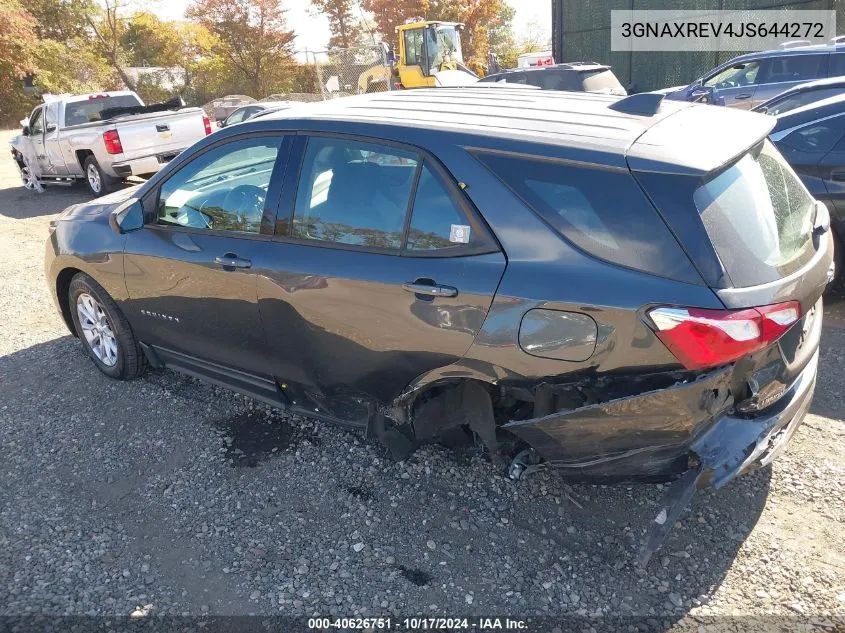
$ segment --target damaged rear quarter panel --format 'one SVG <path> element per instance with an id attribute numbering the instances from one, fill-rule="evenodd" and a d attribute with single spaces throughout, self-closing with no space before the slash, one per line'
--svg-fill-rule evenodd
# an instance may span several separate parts
<path id="1" fill-rule="evenodd" d="M 671 386 L 551 414 L 543 417 L 509 423 L 503 427 L 527 442 L 554 466 L 574 477 L 621 480 L 663 477 L 667 474 L 678 474 L 690 466 L 688 457 L 690 443 L 710 426 L 713 420 L 731 409 L 733 402 L 730 389 L 733 367 L 726 367 Z M 638 377 L 622 377 L 621 381 L 630 383 L 632 389 L 636 389 Z"/>

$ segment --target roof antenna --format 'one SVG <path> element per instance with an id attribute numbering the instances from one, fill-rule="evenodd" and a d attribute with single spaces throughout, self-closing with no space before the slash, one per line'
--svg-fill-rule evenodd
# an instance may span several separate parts
<path id="1" fill-rule="evenodd" d="M 652 93 L 639 93 L 621 99 L 608 106 L 611 109 L 620 112 L 633 115 L 652 116 L 656 114 L 665 95 Z"/>

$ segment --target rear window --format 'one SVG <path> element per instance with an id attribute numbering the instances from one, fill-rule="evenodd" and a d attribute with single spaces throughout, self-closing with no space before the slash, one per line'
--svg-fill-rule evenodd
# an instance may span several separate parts
<path id="1" fill-rule="evenodd" d="M 476 157 L 553 228 L 578 248 L 593 256 L 612 263 L 664 277 L 688 281 L 689 260 L 632 177 L 628 172 L 594 169 L 522 155 L 477 152 Z"/>
<path id="2" fill-rule="evenodd" d="M 101 120 L 101 114 L 104 110 L 117 107 L 132 107 L 141 105 L 140 101 L 133 95 L 122 95 L 98 98 L 93 98 L 83 101 L 67 103 L 65 107 L 65 126 L 70 126 L 99 121 Z"/>
<path id="3" fill-rule="evenodd" d="M 612 71 L 608 69 L 597 71 L 586 71 L 581 73 L 581 77 L 583 85 L 583 90 L 587 92 L 602 93 L 617 95 L 627 95 L 626 91 Z"/>
<path id="4" fill-rule="evenodd" d="M 796 271 L 813 257 L 814 249 L 811 237 L 815 211 L 815 202 L 800 180 L 773 145 L 767 140 L 730 167 L 699 187 L 694 194 L 694 200 L 714 247 L 735 287 L 747 287 L 771 282 Z"/>

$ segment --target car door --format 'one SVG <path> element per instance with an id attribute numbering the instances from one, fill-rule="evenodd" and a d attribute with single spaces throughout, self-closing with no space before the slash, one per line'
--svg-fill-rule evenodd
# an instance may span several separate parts
<path id="1" fill-rule="evenodd" d="M 768 58 L 764 63 L 761 69 L 757 88 L 753 95 L 752 101 L 754 106 L 758 105 L 799 84 L 826 76 L 828 61 L 828 54 L 785 54 Z"/>
<path id="2" fill-rule="evenodd" d="M 299 169 L 288 168 L 270 265 L 259 281 L 259 305 L 276 374 L 293 403 L 350 422 L 365 422 L 368 408 L 387 404 L 415 378 L 434 369 L 450 365 L 464 355 L 484 321 L 507 262 L 491 234 L 447 171 L 427 153 L 386 142 L 316 135 L 296 139 Z"/>
<path id="3" fill-rule="evenodd" d="M 267 248 L 272 233 L 280 175 L 286 155 L 285 136 L 262 133 L 242 135 L 215 143 L 173 171 L 143 199 L 146 220 L 144 228 L 127 234 L 124 259 L 125 279 L 130 301 L 131 319 L 137 338 L 147 344 L 164 363 L 272 400 L 278 395 L 267 364 L 266 346 L 257 303 L 258 261 L 266 259 L 261 250 Z"/>
<path id="4" fill-rule="evenodd" d="M 42 175 L 51 176 L 53 173 L 49 166 L 49 162 L 46 160 L 44 134 L 44 106 L 39 106 L 32 111 L 29 121 L 29 134 L 33 149 L 33 155 L 38 164 L 38 169 Z"/>
<path id="5" fill-rule="evenodd" d="M 713 103 L 741 109 L 750 109 L 754 100 L 760 76 L 761 60 L 753 60 L 733 64 L 712 74 L 704 80 L 703 87 L 712 90 L 711 98 Z"/>
<path id="6" fill-rule="evenodd" d="M 44 164 L 43 169 L 49 170 L 49 173 L 59 176 L 68 174 L 68 170 L 64 160 L 59 142 L 58 117 L 58 102 L 52 102 L 44 107 L 45 126 L 44 127 Z"/>

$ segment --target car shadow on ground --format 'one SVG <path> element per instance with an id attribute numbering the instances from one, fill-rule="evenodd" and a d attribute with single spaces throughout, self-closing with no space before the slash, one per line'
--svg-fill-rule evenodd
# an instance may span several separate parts
<path id="1" fill-rule="evenodd" d="M 70 186 L 47 185 L 41 193 L 27 189 L 18 183 L 0 183 L 0 215 L 14 219 L 27 219 L 57 214 L 70 205 L 91 201 L 94 197 L 88 190 L 84 183 L 77 183 Z M 121 183 L 120 188 L 126 188 L 139 183 L 137 182 Z"/>
<path id="2" fill-rule="evenodd" d="M 249 468 L 227 469 L 224 457 L 233 447 L 220 441 L 220 418 L 232 414 L 232 400 L 209 386 L 166 370 L 127 384 L 100 376 L 74 338 L 67 336 L 0 357 L 0 381 L 4 386 L 0 419 L 11 434 L 0 448 L 0 464 L 16 463 L 24 446 L 31 475 L 9 479 L 8 498 L 26 499 L 28 517 L 38 505 L 69 534 L 87 534 L 94 526 L 120 524 L 129 538 L 106 557 L 80 539 L 92 563 L 119 570 L 148 559 L 150 585 L 180 596 L 180 610 L 195 613 L 208 604 L 212 613 L 293 613 L 294 607 L 249 602 L 252 588 L 277 585 L 279 573 L 293 575 L 299 556 L 316 562 L 338 543 L 315 537 L 314 530 L 341 540 L 353 529 L 355 515 L 380 517 L 376 527 L 360 529 L 369 547 L 348 582 L 376 593 L 402 594 L 401 613 L 415 613 L 431 603 L 466 613 L 527 615 L 622 617 L 614 625 L 652 620 L 648 630 L 668 629 L 698 603 L 706 602 L 726 576 L 743 542 L 760 517 L 769 491 L 770 469 L 760 470 L 717 491 L 699 491 L 645 571 L 633 563 L 646 526 L 653 520 L 665 490 L 655 485 L 598 486 L 566 483 L 556 472 L 541 472 L 513 483 L 484 459 L 468 459 L 439 447 L 425 447 L 401 465 L 389 465 L 381 448 L 355 434 L 318 423 L 319 440 L 293 450 L 268 451 Z M 261 557 L 237 553 L 244 575 L 219 570 L 209 562 L 220 552 L 230 557 L 252 538 L 268 542 Z M 21 565 L 7 567 L 25 574 L 24 556 L 40 548 L 47 532 L 34 525 L 27 541 L 9 541 Z M 236 528 L 215 531 L 212 538 L 197 539 L 198 525 L 222 523 Z M 445 606 L 444 585 L 459 582 L 457 603 Z M 301 577 L 302 589 L 319 596 L 319 578 Z M 175 485 L 185 501 L 179 506 L 169 495 Z M 183 514 L 194 498 L 207 507 Z M 320 468 L 323 455 L 340 469 Z M 471 608 L 463 601 L 464 593 L 475 595 Z M 282 422 L 296 428 L 307 424 L 294 419 Z M 0 571 L 0 588 L 13 581 Z M 437 540 L 437 552 L 426 546 L 428 539 Z M 45 597 L 44 612 L 53 609 Z"/>

